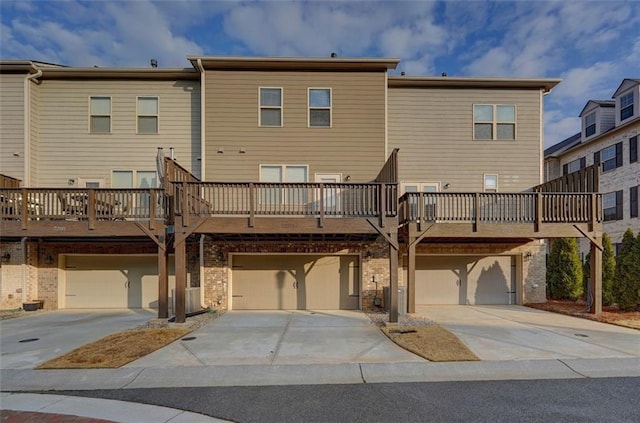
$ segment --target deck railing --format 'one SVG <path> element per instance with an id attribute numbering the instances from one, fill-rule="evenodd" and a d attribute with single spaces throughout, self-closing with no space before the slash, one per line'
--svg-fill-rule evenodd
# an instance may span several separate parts
<path id="1" fill-rule="evenodd" d="M 601 195 L 593 193 L 406 193 L 400 198 L 399 217 L 400 223 L 415 222 L 470 223 L 570 223 L 602 222 L 602 214 Z"/>
<path id="2" fill-rule="evenodd" d="M 248 215 L 249 216 L 309 216 L 348 217 L 391 217 L 397 215 L 397 184 L 367 183 L 363 184 L 347 183 L 229 183 L 207 182 L 184 182 L 176 185 L 176 191 L 180 193 L 176 198 L 176 215 L 188 214 L 203 217 Z"/>
<path id="3" fill-rule="evenodd" d="M 148 220 L 164 219 L 166 212 L 163 190 L 157 189 L 80 189 L 34 188 L 8 189 L 0 189 L 0 220 L 19 220 L 24 221 L 45 219 L 54 220 Z"/>

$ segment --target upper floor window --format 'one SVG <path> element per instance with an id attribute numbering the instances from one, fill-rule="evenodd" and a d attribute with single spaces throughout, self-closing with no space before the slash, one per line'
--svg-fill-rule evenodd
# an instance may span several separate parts
<path id="1" fill-rule="evenodd" d="M 96 96 L 94 97 L 90 97 L 90 133 L 111 133 L 111 97 L 100 97 Z"/>
<path id="2" fill-rule="evenodd" d="M 332 96 L 331 88 L 309 88 L 308 93 L 308 121 L 310 127 L 331 127 L 331 118 Z"/>
<path id="3" fill-rule="evenodd" d="M 620 220 L 624 217 L 622 216 L 623 198 L 623 191 L 621 190 L 619 191 L 607 193 L 603 195 L 603 207 L 604 221 Z"/>
<path id="4" fill-rule="evenodd" d="M 595 134 L 596 130 L 596 113 L 595 112 L 588 114 L 585 118 L 585 137 L 589 137 L 594 134 Z"/>
<path id="5" fill-rule="evenodd" d="M 629 163 L 633 163 L 638 161 L 638 137 L 637 135 L 635 136 L 630 138 L 629 141 Z"/>
<path id="6" fill-rule="evenodd" d="M 622 166 L 622 142 L 621 142 L 605 148 L 602 150 L 594 153 L 594 164 L 601 163 L 602 167 L 602 171 L 605 172 L 615 169 Z"/>
<path id="7" fill-rule="evenodd" d="M 630 92 L 620 97 L 620 121 L 622 121 L 632 116 L 633 116 L 633 111 L 634 107 L 633 100 L 634 97 L 633 92 Z"/>
<path id="8" fill-rule="evenodd" d="M 586 159 L 587 158 L 583 157 L 572 161 L 568 163 L 563 166 L 563 174 L 565 175 L 579 170 L 585 167 L 586 165 Z"/>
<path id="9" fill-rule="evenodd" d="M 496 174 L 485 174 L 484 177 L 484 191 L 487 192 L 497 192 L 498 190 L 498 175 Z"/>
<path id="10" fill-rule="evenodd" d="M 282 88 L 259 88 L 259 126 L 264 127 L 279 127 L 283 126 L 282 121 Z"/>
<path id="11" fill-rule="evenodd" d="M 137 130 L 139 134 L 158 134 L 158 122 L 159 108 L 158 97 L 138 97 L 137 112 Z"/>
<path id="12" fill-rule="evenodd" d="M 516 107 L 513 105 L 474 105 L 474 139 L 479 140 L 514 140 L 516 129 Z"/>

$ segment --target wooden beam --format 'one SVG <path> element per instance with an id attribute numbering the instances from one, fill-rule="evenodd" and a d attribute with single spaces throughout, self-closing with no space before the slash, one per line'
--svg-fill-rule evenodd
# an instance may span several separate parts
<path id="1" fill-rule="evenodd" d="M 399 250 L 399 247 L 397 239 L 397 228 L 392 228 L 392 231 L 395 232 L 395 239 L 380 228 L 373 222 L 369 219 L 367 219 L 367 222 L 382 236 L 383 236 L 390 246 L 397 251 Z"/>
<path id="2" fill-rule="evenodd" d="M 175 246 L 175 288 L 174 292 L 175 306 L 175 323 L 184 323 L 186 320 L 186 239 L 180 240 L 176 239 Z"/>
<path id="3" fill-rule="evenodd" d="M 164 251 L 166 248 L 164 237 L 162 237 L 158 236 L 149 229 L 146 228 L 143 224 L 139 222 L 135 222 L 136 224 L 140 229 L 142 231 L 150 238 L 155 242 L 158 247 Z"/>
<path id="4" fill-rule="evenodd" d="M 429 230 L 433 228 L 435 224 L 430 224 L 428 228 L 423 231 L 419 234 L 415 235 L 409 235 L 413 238 L 416 237 L 410 242 L 409 246 L 414 246 L 416 245 L 425 238 L 429 231 Z"/>
<path id="5" fill-rule="evenodd" d="M 394 227 L 390 235 L 391 240 L 389 243 L 389 252 L 390 274 L 390 291 L 389 298 L 390 302 L 389 313 L 389 323 L 397 323 L 398 319 L 398 253 L 399 255 L 398 249 L 393 247 L 398 243 L 397 231 Z"/>
<path id="6" fill-rule="evenodd" d="M 168 255 L 164 244 L 158 244 L 158 314 L 158 318 L 165 319 L 169 317 L 168 294 L 168 275 L 169 271 L 168 266 Z"/>
<path id="7" fill-rule="evenodd" d="M 590 302 L 589 312 L 598 315 L 602 313 L 602 249 L 598 247 L 598 242 L 592 242 L 590 252 L 590 275 L 588 287 Z"/>

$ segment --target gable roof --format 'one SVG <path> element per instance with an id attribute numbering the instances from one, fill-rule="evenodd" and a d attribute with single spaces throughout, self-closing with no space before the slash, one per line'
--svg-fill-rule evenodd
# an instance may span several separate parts
<path id="1" fill-rule="evenodd" d="M 620 92 L 625 91 L 631 87 L 640 84 L 640 79 L 632 78 L 625 78 L 619 86 L 614 93 L 612 97 L 613 98 L 617 97 L 620 93 Z"/>
<path id="2" fill-rule="evenodd" d="M 589 100 L 583 108 L 578 116 L 582 117 L 586 110 L 589 109 L 589 106 L 594 105 L 605 108 L 611 108 L 615 107 L 615 101 L 613 100 Z"/>
<path id="3" fill-rule="evenodd" d="M 553 153 L 562 153 L 567 150 L 581 143 L 581 131 L 580 133 L 575 134 L 556 144 L 544 150 L 544 158 L 550 157 L 554 157 L 558 154 Z"/>

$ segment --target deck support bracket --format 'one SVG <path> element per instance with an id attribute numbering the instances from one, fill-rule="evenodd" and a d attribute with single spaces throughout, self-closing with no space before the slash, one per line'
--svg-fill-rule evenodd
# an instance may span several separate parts
<path id="1" fill-rule="evenodd" d="M 429 230 L 433 228 L 435 224 L 432 224 L 423 231 L 418 235 L 411 241 L 409 247 L 413 247 L 423 240 L 426 236 Z"/>
<path id="2" fill-rule="evenodd" d="M 367 221 L 380 235 L 384 237 L 387 242 L 394 250 L 398 251 L 399 249 L 399 245 L 396 239 L 395 241 L 394 241 L 391 236 L 384 231 L 375 223 L 370 220 L 372 219 L 367 219 Z"/>
<path id="3" fill-rule="evenodd" d="M 575 225 L 573 225 L 575 229 L 579 232 L 590 241 L 591 244 L 593 245 L 602 252 L 604 249 L 600 242 L 594 237 L 587 233 L 582 230 L 579 226 Z"/>
<path id="4" fill-rule="evenodd" d="M 155 242 L 158 247 L 159 248 L 164 251 L 166 250 L 166 241 L 163 236 L 158 236 L 142 224 L 139 222 L 135 222 L 136 226 Z"/>

